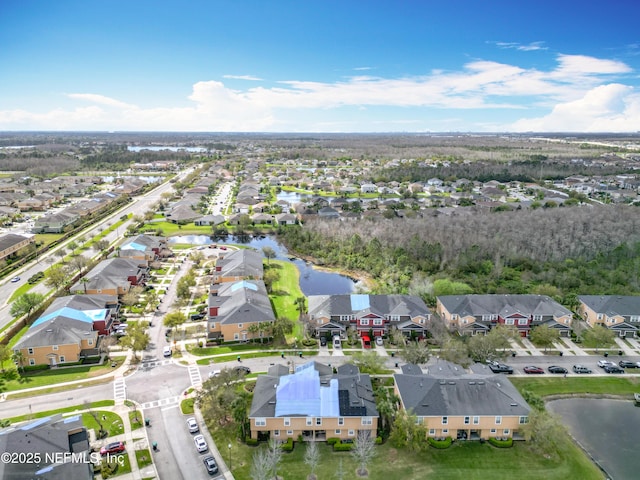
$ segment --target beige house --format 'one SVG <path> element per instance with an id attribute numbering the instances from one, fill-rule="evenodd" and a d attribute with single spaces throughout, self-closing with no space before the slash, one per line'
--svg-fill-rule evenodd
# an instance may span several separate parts
<path id="1" fill-rule="evenodd" d="M 464 370 L 459 367 L 455 370 L 446 367 L 438 370 L 438 375 L 424 374 L 417 365 L 404 365 L 402 374 L 394 374 L 395 384 L 394 389 L 401 402 L 401 407 L 417 417 L 417 421 L 425 426 L 428 437 L 441 438 L 449 437 L 460 440 L 476 440 L 492 438 L 505 438 L 524 439 L 522 427 L 528 423 L 530 407 L 517 390 L 504 375 L 460 374 Z"/>
<path id="2" fill-rule="evenodd" d="M 0 260 L 1 260 L 15 253 L 31 244 L 35 244 L 35 236 L 25 237 L 21 235 L 11 234 L 6 234 L 1 236 L 0 237 Z"/>
<path id="3" fill-rule="evenodd" d="M 601 325 L 613 331 L 620 337 L 633 337 L 637 336 L 640 329 L 640 296 L 596 295 L 582 295 L 577 297 L 580 303 L 577 311 L 581 318 L 585 320 L 590 326 Z"/>
<path id="4" fill-rule="evenodd" d="M 338 368 L 335 375 L 331 366 L 310 362 L 296 368 L 291 374 L 287 365 L 273 365 L 266 374 L 258 377 L 249 416 L 251 438 L 264 440 L 271 438 L 285 441 L 289 438 L 296 439 L 300 436 L 307 441 L 324 441 L 330 438 L 355 439 L 360 431 L 369 431 L 375 437 L 378 424 L 378 412 L 376 408 L 370 377 L 366 374 L 360 374 L 358 368 L 352 365 L 344 365 Z"/>

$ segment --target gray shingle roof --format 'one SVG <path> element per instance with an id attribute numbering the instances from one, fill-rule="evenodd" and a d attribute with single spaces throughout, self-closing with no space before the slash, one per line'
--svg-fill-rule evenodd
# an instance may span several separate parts
<path id="1" fill-rule="evenodd" d="M 597 295 L 581 295 L 577 298 L 591 309 L 598 313 L 603 313 L 610 317 L 617 315 L 627 317 L 633 315 L 640 315 L 640 296 Z"/>
<path id="2" fill-rule="evenodd" d="M 351 302 L 355 295 L 312 295 L 308 297 L 308 314 L 316 317 L 342 315 L 356 315 L 361 316 L 371 312 L 382 317 L 389 315 L 407 316 L 413 318 L 419 316 L 425 316 L 431 313 L 428 308 L 420 297 L 409 295 L 394 295 L 358 295 L 361 297 L 367 297 L 363 303 L 364 308 L 357 308 L 357 302 Z"/>
<path id="3" fill-rule="evenodd" d="M 418 416 L 495 416 L 499 415 L 508 416 L 524 416 L 529 414 L 530 408 L 524 399 L 506 377 L 498 375 L 484 375 L 468 374 L 455 377 L 420 374 L 415 375 L 407 374 L 394 374 L 395 381 L 405 408 Z"/>
<path id="4" fill-rule="evenodd" d="M 270 322 L 275 321 L 275 316 L 263 281 L 259 280 L 244 280 L 236 282 L 227 282 L 220 285 L 217 295 L 209 295 L 209 307 L 218 307 L 218 315 L 212 318 L 213 321 L 217 321 L 225 324 L 240 323 Z"/>
<path id="5" fill-rule="evenodd" d="M 246 249 L 235 250 L 225 254 L 223 258 L 219 259 L 216 263 L 216 267 L 222 268 L 217 274 L 224 277 L 250 277 L 258 279 L 263 278 L 263 270 L 262 255 L 257 251 Z"/>
<path id="6" fill-rule="evenodd" d="M 464 295 L 442 296 L 437 297 L 449 313 L 461 316 L 478 316 L 494 314 L 499 314 L 502 318 L 518 313 L 528 316 L 534 315 L 551 316 L 555 318 L 572 314 L 569 310 L 546 295 L 507 294 L 503 295 L 488 295 Z"/>

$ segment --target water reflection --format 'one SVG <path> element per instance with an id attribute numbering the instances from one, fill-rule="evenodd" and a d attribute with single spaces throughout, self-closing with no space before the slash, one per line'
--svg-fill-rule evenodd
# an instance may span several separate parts
<path id="1" fill-rule="evenodd" d="M 349 294 L 356 290 L 357 282 L 347 276 L 336 273 L 319 270 L 311 264 L 292 256 L 287 252 L 286 248 L 270 236 L 261 236 L 257 237 L 247 236 L 237 236 L 211 237 L 204 235 L 185 235 L 170 237 L 169 242 L 198 245 L 223 244 L 242 244 L 253 248 L 261 252 L 263 247 L 270 247 L 274 250 L 276 259 L 292 262 L 296 265 L 300 273 L 299 285 L 304 295 L 324 295 Z"/>

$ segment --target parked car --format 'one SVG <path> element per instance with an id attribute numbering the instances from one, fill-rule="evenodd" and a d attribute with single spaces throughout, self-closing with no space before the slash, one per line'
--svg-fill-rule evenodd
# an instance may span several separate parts
<path id="1" fill-rule="evenodd" d="M 214 458 L 212 456 L 208 456 L 204 458 L 203 457 L 203 462 L 207 471 L 210 475 L 213 475 L 218 473 L 218 467 L 216 463 Z"/>
<path id="2" fill-rule="evenodd" d="M 190 433 L 195 433 L 199 431 L 199 427 L 195 418 L 196 417 L 191 417 L 186 420 L 188 428 Z"/>
<path id="3" fill-rule="evenodd" d="M 564 374 L 568 373 L 568 370 L 566 368 L 559 366 L 549 366 L 548 369 L 549 372 L 555 374 Z"/>
<path id="4" fill-rule="evenodd" d="M 171 357 L 172 355 L 172 348 L 169 346 L 165 346 L 163 349 L 163 353 L 164 357 Z"/>
<path id="5" fill-rule="evenodd" d="M 333 338 L 333 348 L 341 348 L 341 341 L 340 336 L 336 335 Z"/>
<path id="6" fill-rule="evenodd" d="M 540 367 L 534 366 L 524 366 L 523 371 L 527 374 L 544 374 L 544 370 Z"/>
<path id="7" fill-rule="evenodd" d="M 573 365 L 572 369 L 574 373 L 581 374 L 591 374 L 592 372 L 592 370 L 584 366 L 580 365 Z"/>
<path id="8" fill-rule="evenodd" d="M 251 373 L 251 371 L 249 367 L 243 366 L 237 366 L 233 368 L 236 373 L 247 375 Z"/>
<path id="9" fill-rule="evenodd" d="M 597 363 L 598 367 L 603 368 L 604 368 L 607 366 L 615 366 L 615 363 L 611 361 L 607 360 L 599 360 Z"/>
<path id="10" fill-rule="evenodd" d="M 489 363 L 489 367 L 493 373 L 502 373 L 511 374 L 513 373 L 513 369 L 512 367 L 508 365 L 495 362 L 490 364 Z"/>
<path id="11" fill-rule="evenodd" d="M 198 314 L 194 314 L 190 315 L 190 319 L 193 321 L 195 321 L 203 319 L 205 315 L 202 313 L 196 313 Z"/>
<path id="12" fill-rule="evenodd" d="M 19 281 L 20 281 L 21 278 L 18 276 L 11 278 L 11 283 L 15 283 Z"/>
<path id="13" fill-rule="evenodd" d="M 636 362 L 625 360 L 620 360 L 618 364 L 620 367 L 625 368 L 638 368 L 638 364 Z"/>
<path id="14" fill-rule="evenodd" d="M 320 339 L 320 345 L 323 346 L 327 346 L 327 338 L 325 336 L 321 336 Z"/>
<path id="15" fill-rule="evenodd" d="M 125 451 L 125 446 L 123 442 L 119 441 L 120 442 L 113 442 L 106 445 L 100 448 L 100 454 L 103 456 L 109 454 L 121 453 Z"/>
<path id="16" fill-rule="evenodd" d="M 607 373 L 616 374 L 622 374 L 624 373 L 624 369 L 614 364 L 612 365 L 608 365 L 604 367 L 604 371 Z"/>
<path id="17" fill-rule="evenodd" d="M 209 378 L 213 378 L 219 376 L 221 372 L 220 370 L 213 370 L 208 373 Z"/>
<path id="18" fill-rule="evenodd" d="M 377 336 L 375 340 L 376 345 L 381 346 L 383 346 L 384 342 L 383 343 L 383 338 L 381 336 Z"/>
<path id="19" fill-rule="evenodd" d="M 208 450 L 208 446 L 205 439 L 203 435 L 198 435 L 194 437 L 194 443 L 198 452 L 203 453 L 201 452 L 205 452 Z"/>

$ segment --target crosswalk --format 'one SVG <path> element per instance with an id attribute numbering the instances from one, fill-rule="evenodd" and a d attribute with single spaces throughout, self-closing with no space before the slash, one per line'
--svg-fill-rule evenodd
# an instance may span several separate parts
<path id="1" fill-rule="evenodd" d="M 117 402 L 124 402 L 126 399 L 126 386 L 124 377 L 119 377 L 114 380 L 114 400 Z"/>
<path id="2" fill-rule="evenodd" d="M 162 407 L 173 407 L 178 405 L 181 399 L 180 395 L 174 397 L 170 397 L 158 400 L 147 402 L 140 405 L 143 410 L 148 409 Z"/>
<path id="3" fill-rule="evenodd" d="M 200 374 L 200 372 L 197 366 L 193 365 L 189 365 L 188 370 L 189 377 L 191 382 L 192 387 L 200 387 L 202 384 L 202 378 Z"/>
<path id="4" fill-rule="evenodd" d="M 170 359 L 166 359 L 162 360 L 156 360 L 143 362 L 139 365 L 138 370 L 147 370 L 152 368 L 169 364 L 173 363 L 174 362 Z"/>

